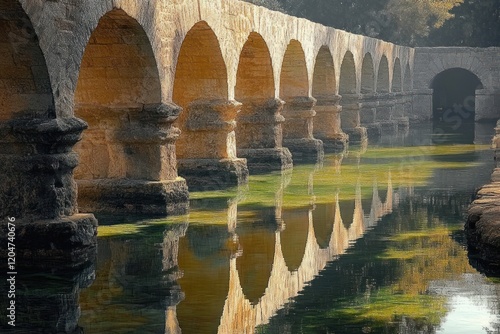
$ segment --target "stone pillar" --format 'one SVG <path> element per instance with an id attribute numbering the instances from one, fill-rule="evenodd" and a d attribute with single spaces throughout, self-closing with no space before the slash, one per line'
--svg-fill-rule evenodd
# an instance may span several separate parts
<path id="1" fill-rule="evenodd" d="M 342 151 L 347 145 L 349 139 L 347 134 L 344 133 L 341 128 L 341 118 L 340 114 L 342 110 L 342 106 L 340 106 L 341 95 L 333 95 L 331 96 L 327 96 L 317 97 L 317 100 L 315 108 L 316 114 L 314 128 L 314 136 L 323 141 L 325 151 L 332 152 Z"/>
<path id="2" fill-rule="evenodd" d="M 284 144 L 292 153 L 294 161 L 315 161 L 322 160 L 324 155 L 323 142 L 313 137 L 313 119 L 316 113 L 313 109 L 316 103 L 316 99 L 309 97 L 294 97 L 287 101 L 284 107 L 283 114 L 285 118 L 285 123 L 283 131 Z"/>
<path id="3" fill-rule="evenodd" d="M 398 92 L 394 93 L 393 92 L 394 104 L 392 112 L 392 116 L 393 120 L 397 123 L 399 133 L 400 132 L 404 132 L 408 131 L 409 127 L 409 118 L 407 113 L 405 109 L 407 101 L 407 94 L 402 92 Z"/>
<path id="4" fill-rule="evenodd" d="M 360 99 L 360 95 L 356 94 L 344 94 L 342 97 L 342 105 L 343 111 L 341 115 L 342 124 L 342 128 L 349 136 L 349 141 L 352 143 L 361 143 L 367 141 L 367 129 L 361 126 L 360 121 L 360 112 L 361 108 Z"/>
<path id="5" fill-rule="evenodd" d="M 293 167 L 292 155 L 288 149 L 282 146 L 283 138 L 282 124 L 285 120 L 281 113 L 284 103 L 281 99 L 270 99 L 263 101 L 253 101 L 243 102 L 242 109 L 238 115 L 236 136 L 238 149 L 237 154 L 241 157 L 247 159 L 248 168 L 251 173 L 258 173 L 289 169 Z"/>
<path id="6" fill-rule="evenodd" d="M 377 122 L 376 115 L 376 108 L 378 104 L 378 96 L 372 92 L 368 94 L 362 94 L 360 100 L 361 105 L 360 116 L 360 122 L 363 127 L 366 127 L 368 137 L 372 138 L 376 138 L 380 136 L 382 132 L 381 123 Z"/>
<path id="7" fill-rule="evenodd" d="M 377 120 L 381 125 L 382 131 L 392 133 L 396 133 L 398 129 L 398 123 L 394 120 L 392 115 L 395 104 L 394 98 L 392 93 L 380 93 L 376 96 L 378 96 L 378 101 L 376 115 Z"/>
<path id="8" fill-rule="evenodd" d="M 236 117 L 241 107 L 241 103 L 235 101 L 219 100 L 208 101 L 204 100 L 191 102 L 187 108 L 188 115 L 183 128 L 185 138 L 182 144 L 178 146 L 177 151 L 179 156 L 178 163 L 179 174 L 186 178 L 190 188 L 200 190 L 217 189 L 245 184 L 248 178 L 248 171 L 246 159 L 237 158 L 236 147 Z"/>
<path id="9" fill-rule="evenodd" d="M 95 255 L 97 221 L 92 214 L 78 214 L 76 201 L 77 197 L 76 184 L 73 179 L 73 169 L 78 165 L 78 156 L 72 149 L 75 143 L 80 140 L 82 131 L 88 126 L 85 122 L 77 118 L 56 118 L 54 119 L 18 119 L 0 124 L 0 216 L 1 222 L 0 243 L 6 246 L 0 249 L 1 256 L 7 256 L 8 217 L 15 217 L 15 241 L 17 262 L 37 262 L 41 259 L 51 258 L 52 264 L 60 262 L 69 266 L 88 261 Z"/>
<path id="10" fill-rule="evenodd" d="M 79 204 L 80 210 L 96 212 L 129 212 L 145 214 L 182 214 L 187 211 L 189 196 L 185 179 L 177 177 L 175 149 L 175 144 L 180 132 L 173 124 L 182 109 L 174 104 L 154 104 L 136 108 L 124 108 L 80 107 L 79 112 L 91 125 L 90 134 L 91 138 L 80 145 L 80 152 L 87 164 L 82 164 L 78 171 Z"/>

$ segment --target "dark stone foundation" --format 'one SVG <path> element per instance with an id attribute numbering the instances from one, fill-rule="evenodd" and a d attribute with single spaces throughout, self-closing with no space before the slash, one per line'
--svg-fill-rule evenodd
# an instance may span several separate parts
<path id="1" fill-rule="evenodd" d="M 235 159 L 178 159 L 178 171 L 181 176 L 185 178 L 190 191 L 195 190 L 210 190 L 221 189 L 241 185 L 247 183 L 249 174 L 246 159 Z"/>
<path id="2" fill-rule="evenodd" d="M 79 210 L 85 212 L 118 213 L 172 215 L 185 214 L 189 206 L 189 194 L 185 179 L 178 178 L 177 180 L 152 181 L 124 179 L 78 180 L 78 198 Z"/>
<path id="3" fill-rule="evenodd" d="M 249 172 L 253 174 L 265 173 L 275 171 L 281 171 L 293 168 L 293 164 L 292 155 L 288 148 L 280 147 L 282 148 L 244 149 L 238 150 L 238 156 L 246 159 Z"/>

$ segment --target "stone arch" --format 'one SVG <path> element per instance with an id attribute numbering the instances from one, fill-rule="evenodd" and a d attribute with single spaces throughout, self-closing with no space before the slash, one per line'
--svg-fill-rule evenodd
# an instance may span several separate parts
<path id="1" fill-rule="evenodd" d="M 24 118 L 28 119 L 39 118 L 55 118 L 54 101 L 47 67 L 44 55 L 40 48 L 38 38 L 35 32 L 31 21 L 18 0 L 0 0 L 0 38 L 0 123 L 13 119 Z"/>
<path id="2" fill-rule="evenodd" d="M 365 54 L 362 65 L 361 84 L 361 93 L 365 94 L 374 92 L 375 78 L 375 74 L 374 70 L 373 59 L 370 53 L 369 52 Z"/>
<path id="3" fill-rule="evenodd" d="M 312 94 L 315 98 L 328 97 L 335 95 L 336 91 L 336 76 L 334 64 L 332 56 L 328 46 L 324 45 L 319 49 L 317 56 L 314 69 L 312 90 Z"/>
<path id="4" fill-rule="evenodd" d="M 211 27 L 204 21 L 200 21 L 193 26 L 186 35 L 181 47 L 177 61 L 173 93 L 173 101 L 184 109 L 176 123 L 183 132 L 176 143 L 178 159 L 191 158 L 219 158 L 217 150 L 208 150 L 207 146 L 211 144 L 202 136 L 196 136 L 192 133 L 197 127 L 195 118 L 200 117 L 207 121 L 219 118 L 216 110 L 208 111 L 200 106 L 215 101 L 227 100 L 228 95 L 227 70 L 221 51 L 218 39 Z M 191 118 L 194 124 L 187 124 Z M 192 150 L 197 146 L 198 150 Z"/>
<path id="5" fill-rule="evenodd" d="M 275 86 L 273 72 L 272 60 L 266 43 L 261 35 L 253 31 L 249 36 L 241 51 L 237 75 L 235 91 L 235 99 L 245 104 L 250 100 L 266 100 L 274 97 L 275 91 Z"/>
<path id="6" fill-rule="evenodd" d="M 392 85 L 392 92 L 401 92 L 402 90 L 402 74 L 401 63 L 399 58 L 396 58 L 394 64 L 393 74 Z"/>
<path id="7" fill-rule="evenodd" d="M 390 88 L 389 73 L 389 68 L 387 56 L 383 55 L 379 63 L 377 78 L 377 86 L 376 91 L 379 93 L 388 93 Z"/>
<path id="8" fill-rule="evenodd" d="M 354 58 L 353 54 L 349 50 L 345 54 L 341 64 L 340 76 L 339 89 L 339 94 L 355 94 L 357 85 L 356 74 L 356 70 Z"/>
<path id="9" fill-rule="evenodd" d="M 80 163 L 75 172 L 75 178 L 83 180 L 110 179 L 156 179 L 149 172 L 138 151 L 123 141 L 126 129 L 135 123 L 148 106 L 161 103 L 161 86 L 155 57 L 149 40 L 142 26 L 122 9 L 113 9 L 101 17 L 86 46 L 81 63 L 80 71 L 75 93 L 75 115 L 88 122 L 89 128 L 76 148 L 80 155 Z"/>
<path id="10" fill-rule="evenodd" d="M 431 86 L 433 90 L 433 99 L 432 97 L 434 127 L 438 126 L 442 131 L 449 132 L 463 133 L 463 137 L 468 136 L 471 143 L 474 139 L 474 126 L 470 124 L 475 121 L 476 90 L 483 88 L 481 80 L 475 74 L 468 70 L 461 68 L 453 68 L 443 71 L 434 77 Z"/>
<path id="11" fill-rule="evenodd" d="M 408 92 L 412 90 L 412 75 L 411 70 L 409 62 L 406 66 L 405 72 L 404 75 L 404 82 L 403 87 L 404 91 Z"/>
<path id="12" fill-rule="evenodd" d="M 287 47 L 282 63 L 280 81 L 280 97 L 286 101 L 287 99 L 299 96 L 309 96 L 309 85 L 307 68 L 304 51 L 299 41 L 295 40 L 291 40 Z"/>

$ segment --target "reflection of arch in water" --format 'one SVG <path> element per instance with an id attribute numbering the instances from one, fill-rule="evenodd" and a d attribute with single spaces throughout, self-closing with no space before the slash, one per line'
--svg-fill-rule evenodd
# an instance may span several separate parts
<path id="1" fill-rule="evenodd" d="M 328 248 L 333 231 L 333 224 L 328 219 L 328 217 L 335 217 L 336 211 L 336 207 L 335 203 L 327 204 L 317 205 L 313 213 L 313 226 L 318 245 L 322 249 Z"/>
<path id="2" fill-rule="evenodd" d="M 256 304 L 252 304 L 244 294 L 235 257 L 230 260 L 229 289 L 217 333 L 253 333 L 256 327 L 267 323 L 270 318 L 292 298 L 298 295 L 305 285 L 323 270 L 329 261 L 340 255 L 345 253 L 351 242 L 361 237 L 368 227 L 372 227 L 384 215 L 391 212 L 394 197 L 390 178 L 388 182 L 389 189 L 387 197 L 389 202 L 382 203 L 378 196 L 378 189 L 374 187 L 370 219 L 365 219 L 361 206 L 361 192 L 359 186 L 357 190 L 357 206 L 354 211 L 355 220 L 347 230 L 342 223 L 338 198 L 336 199 L 332 231 L 329 242 L 328 247 L 322 249 L 319 245 L 315 232 L 312 210 L 308 211 L 307 238 L 303 256 L 299 267 L 293 273 L 289 270 L 282 251 L 282 232 L 276 232 L 272 269 L 265 292 Z"/>

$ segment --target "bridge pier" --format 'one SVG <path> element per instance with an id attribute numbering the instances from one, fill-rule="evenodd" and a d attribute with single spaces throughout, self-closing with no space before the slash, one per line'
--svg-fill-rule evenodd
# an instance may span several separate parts
<path id="1" fill-rule="evenodd" d="M 320 139 L 315 139 L 313 135 L 313 119 L 316 114 L 314 107 L 316 103 L 316 98 L 299 96 L 291 98 L 287 101 L 284 107 L 283 114 L 285 118 L 285 123 L 283 131 L 284 144 L 292 153 L 294 161 L 318 161 L 323 159 L 324 153 L 323 143 Z"/>
<path id="2" fill-rule="evenodd" d="M 347 134 L 344 133 L 341 128 L 341 118 L 340 114 L 342 110 L 342 106 L 340 106 L 341 95 L 333 95 L 331 96 L 327 96 L 317 97 L 317 102 L 315 108 L 316 114 L 314 128 L 314 136 L 323 141 L 324 150 L 330 152 L 342 151 L 347 145 L 349 139 Z"/>
<path id="3" fill-rule="evenodd" d="M 398 121 L 394 120 L 392 115 L 395 104 L 392 93 L 378 93 L 377 117 L 377 121 L 379 121 L 384 132 L 396 133 L 398 129 Z"/>
<path id="4" fill-rule="evenodd" d="M 246 159 L 248 167 L 250 173 L 258 173 L 284 170 L 293 168 L 292 155 L 288 148 L 282 146 L 283 140 L 283 135 L 282 124 L 285 120 L 281 113 L 283 109 L 284 102 L 279 99 L 272 98 L 267 100 L 259 101 L 244 101 L 242 108 L 237 118 L 237 125 L 236 136 L 238 149 L 237 152 L 238 156 Z"/>
<path id="5" fill-rule="evenodd" d="M 362 94 L 360 100 L 361 105 L 360 116 L 360 122 L 362 126 L 366 127 L 367 131 L 367 136 L 370 138 L 376 138 L 380 136 L 382 132 L 382 128 L 380 123 L 377 120 L 376 113 L 377 115 L 377 107 L 378 103 L 377 99 L 377 95 L 373 93 L 367 94 Z"/>
<path id="6" fill-rule="evenodd" d="M 95 255 L 97 228 L 97 221 L 92 214 L 79 214 L 77 208 L 77 195 L 76 184 L 73 179 L 73 169 L 78 165 L 78 155 L 72 151 L 73 146 L 81 137 L 81 133 L 88 125 L 79 118 L 71 118 L 55 118 L 15 119 L 0 124 L 0 182 L 2 189 L 0 193 L 0 216 L 3 221 L 1 225 L 0 242 L 6 246 L 8 241 L 15 244 L 18 266 L 33 264 L 43 266 L 39 259 L 51 259 L 51 264 L 60 263 L 71 266 L 75 266 L 88 261 Z M 7 218 L 15 224 L 14 241 L 8 239 L 8 232 L 12 232 L 7 223 Z M 7 246 L 0 251 L 3 257 L 7 257 Z"/>
<path id="7" fill-rule="evenodd" d="M 187 108 L 187 116 L 184 117 L 181 129 L 184 133 L 183 140 L 177 142 L 178 169 L 180 175 L 186 179 L 189 187 L 197 190 L 217 189 L 245 184 L 248 179 L 247 161 L 237 157 L 236 140 L 236 116 L 242 106 L 239 102 L 221 99 L 217 100 L 196 100 L 190 103 Z"/>
<path id="8" fill-rule="evenodd" d="M 121 108 L 117 107 L 85 106 L 81 105 L 77 107 L 77 113 L 91 124 L 84 136 L 84 140 L 77 146 L 82 160 L 76 171 L 78 187 L 78 200 L 80 210 L 90 212 L 158 214 L 181 214 L 187 211 L 189 197 L 185 180 L 177 176 L 175 153 L 175 142 L 179 135 L 179 130 L 171 125 L 182 109 L 172 104 L 153 104 L 140 107 Z"/>
<path id="9" fill-rule="evenodd" d="M 394 93 L 394 106 L 392 112 L 392 118 L 397 122 L 398 126 L 398 131 L 407 131 L 409 128 L 409 119 L 408 115 L 405 111 L 405 106 L 407 102 L 407 94 L 399 92 Z"/>
<path id="10" fill-rule="evenodd" d="M 361 126 L 360 121 L 360 109 L 361 111 L 360 95 L 356 94 L 343 94 L 342 99 L 343 103 L 342 104 L 343 111 L 341 115 L 342 127 L 345 132 L 349 135 L 349 141 L 352 143 L 362 143 L 367 141 L 367 129 Z"/>

